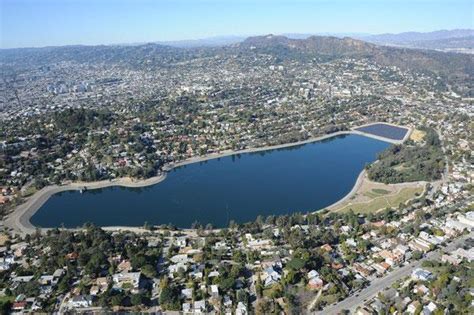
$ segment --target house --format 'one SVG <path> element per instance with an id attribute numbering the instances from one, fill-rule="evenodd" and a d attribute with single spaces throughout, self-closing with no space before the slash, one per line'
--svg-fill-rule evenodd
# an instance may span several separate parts
<path id="1" fill-rule="evenodd" d="M 329 244 L 325 244 L 321 246 L 321 250 L 322 249 L 327 252 L 331 252 L 333 249 Z"/>
<path id="2" fill-rule="evenodd" d="M 130 289 L 133 291 L 137 291 L 140 289 L 141 279 L 141 272 L 126 272 L 124 273 L 119 273 L 115 274 L 112 276 L 114 285 L 114 288 L 119 289 Z"/>
<path id="3" fill-rule="evenodd" d="M 387 223 L 383 220 L 375 222 L 371 222 L 372 227 L 376 228 L 380 228 L 384 226 Z"/>
<path id="4" fill-rule="evenodd" d="M 225 308 L 230 309 L 232 308 L 232 303 L 233 305 L 231 297 L 227 295 L 225 295 L 223 299 L 223 304 Z"/>
<path id="5" fill-rule="evenodd" d="M 77 252 L 73 252 L 66 254 L 65 258 L 70 261 L 74 261 L 78 259 L 79 255 Z"/>
<path id="6" fill-rule="evenodd" d="M 97 278 L 95 282 L 96 282 L 96 286 L 99 288 L 99 292 L 103 292 L 107 290 L 109 285 L 109 278 L 105 277 L 101 277 Z"/>
<path id="7" fill-rule="evenodd" d="M 342 225 L 340 229 L 341 233 L 347 234 L 351 231 L 351 227 L 350 227 L 346 225 L 343 226 Z"/>
<path id="8" fill-rule="evenodd" d="M 177 237 L 175 240 L 175 245 L 181 248 L 183 248 L 187 246 L 187 239 L 184 235 L 183 237 Z"/>
<path id="9" fill-rule="evenodd" d="M 132 269 L 131 264 L 132 263 L 128 260 L 124 260 L 120 262 L 117 267 L 117 271 L 122 272 L 127 272 L 131 270 Z"/>
<path id="10" fill-rule="evenodd" d="M 195 279 L 202 279 L 203 277 L 203 272 L 199 271 L 194 271 L 189 274 Z"/>
<path id="11" fill-rule="evenodd" d="M 69 304 L 71 308 L 84 308 L 92 306 L 92 297 L 87 295 L 77 295 L 79 296 L 74 296 L 73 298 L 69 300 Z"/>
<path id="12" fill-rule="evenodd" d="M 344 242 L 349 246 L 355 247 L 357 246 L 357 242 L 352 238 L 348 239 Z"/>
<path id="13" fill-rule="evenodd" d="M 421 284 L 422 285 L 417 285 L 413 290 L 413 291 L 415 294 L 424 295 L 428 293 L 429 291 L 429 290 L 425 285 Z"/>
<path id="14" fill-rule="evenodd" d="M 427 252 L 431 250 L 431 244 L 424 240 L 420 238 L 415 238 L 414 240 L 409 243 L 409 246 L 412 250 L 417 251 Z"/>
<path id="15" fill-rule="evenodd" d="M 414 301 L 408 305 L 406 311 L 407 313 L 411 314 L 415 314 L 417 309 L 421 305 L 419 301 Z"/>
<path id="16" fill-rule="evenodd" d="M 331 268 L 336 269 L 334 270 L 339 270 L 343 268 L 344 266 L 343 264 L 335 261 L 334 260 L 331 264 Z"/>
<path id="17" fill-rule="evenodd" d="M 247 315 L 248 313 L 246 305 L 242 302 L 238 302 L 238 303 L 235 313 L 237 315 Z"/>
<path id="18" fill-rule="evenodd" d="M 445 226 L 448 228 L 452 229 L 459 232 L 463 232 L 465 230 L 469 230 L 470 228 L 470 226 L 457 220 L 456 220 L 449 218 L 451 219 L 447 219 L 446 222 Z"/>
<path id="19" fill-rule="evenodd" d="M 441 258 L 441 261 L 444 263 L 449 263 L 449 264 L 457 266 L 458 265 L 462 262 L 462 259 L 460 258 L 445 254 L 443 254 Z"/>
<path id="20" fill-rule="evenodd" d="M 389 264 L 385 262 L 380 262 L 382 263 L 377 263 L 372 265 L 372 267 L 378 272 L 376 273 L 382 274 L 386 272 L 390 267 L 390 265 Z"/>
<path id="21" fill-rule="evenodd" d="M 6 204 L 9 200 L 9 198 L 5 196 L 1 195 L 0 196 L 0 204 Z"/>
<path id="22" fill-rule="evenodd" d="M 264 285 L 266 286 L 270 286 L 274 284 L 279 282 L 281 278 L 280 270 L 279 268 L 275 266 L 271 266 L 266 269 L 263 274 L 264 278 Z"/>
<path id="23" fill-rule="evenodd" d="M 394 252 L 397 253 L 398 253 L 404 256 L 409 250 L 409 247 L 401 244 L 399 244 L 395 247 Z"/>
<path id="24" fill-rule="evenodd" d="M 230 248 L 225 241 L 219 241 L 214 244 L 213 249 L 218 250 L 220 250 L 225 251 L 230 249 Z"/>
<path id="25" fill-rule="evenodd" d="M 38 280 L 38 282 L 42 285 L 49 285 L 53 284 L 54 276 L 52 275 L 42 275 Z"/>
<path id="26" fill-rule="evenodd" d="M 371 303 L 370 306 L 377 314 L 380 314 L 382 310 L 386 309 L 385 308 L 384 304 L 377 298 L 375 298 L 374 302 Z"/>
<path id="27" fill-rule="evenodd" d="M 25 309 L 27 305 L 27 302 L 25 301 L 16 301 L 18 302 L 14 302 L 12 306 L 12 310 L 15 311 L 21 311 Z"/>
<path id="28" fill-rule="evenodd" d="M 17 276 L 13 278 L 12 277 L 12 282 L 28 282 L 33 281 L 31 280 L 35 277 L 33 276 Z"/>
<path id="29" fill-rule="evenodd" d="M 219 290 L 217 285 L 212 285 L 210 286 L 211 292 L 211 296 L 214 297 L 219 297 Z"/>
<path id="30" fill-rule="evenodd" d="M 168 271 L 171 278 L 174 278 L 173 274 L 179 272 L 179 270 L 187 271 L 188 269 L 188 265 L 183 263 L 178 263 L 176 264 L 171 265 L 168 267 Z"/>
<path id="31" fill-rule="evenodd" d="M 92 286 L 91 287 L 89 291 L 90 295 L 95 296 L 97 296 L 99 294 L 100 290 L 98 286 L 94 285 Z"/>
<path id="32" fill-rule="evenodd" d="M 423 308 L 422 313 L 424 315 L 430 315 L 437 309 L 437 305 L 432 302 L 431 302 Z"/>
<path id="33" fill-rule="evenodd" d="M 324 283 L 322 279 L 317 276 L 312 278 L 308 281 L 308 287 L 313 290 L 318 290 L 322 288 Z"/>
<path id="34" fill-rule="evenodd" d="M 109 281 L 106 277 L 100 277 L 98 278 L 97 278 L 92 286 L 91 285 L 90 291 L 90 295 L 95 296 L 101 293 L 101 292 L 105 292 L 108 289 Z"/>
<path id="35" fill-rule="evenodd" d="M 181 295 L 184 299 L 188 299 L 191 300 L 193 296 L 193 289 L 191 288 L 185 288 L 187 289 L 182 289 L 181 291 Z"/>
<path id="36" fill-rule="evenodd" d="M 57 283 L 59 279 L 60 278 L 64 275 L 65 271 L 64 269 L 60 268 L 58 270 L 57 268 L 53 274 L 53 278 L 55 283 Z"/>
<path id="37" fill-rule="evenodd" d="M 373 313 L 374 312 L 370 311 L 366 308 L 358 308 L 356 314 L 357 315 L 372 315 Z"/>
<path id="38" fill-rule="evenodd" d="M 11 263 L 10 263 L 4 258 L 0 258 L 0 271 L 5 271 L 9 269 L 11 265 Z"/>
<path id="39" fill-rule="evenodd" d="M 308 272 L 307 277 L 309 279 L 319 276 L 319 273 L 315 270 L 310 270 L 312 271 Z"/>
<path id="40" fill-rule="evenodd" d="M 363 263 L 354 263 L 353 266 L 354 270 L 360 274 L 365 277 L 367 277 L 373 273 L 374 271 L 375 270 L 371 267 L 370 267 Z"/>
<path id="41" fill-rule="evenodd" d="M 433 278 L 433 276 L 431 272 L 420 268 L 416 268 L 412 273 L 412 279 L 417 280 L 423 281 L 427 281 Z"/>
<path id="42" fill-rule="evenodd" d="M 193 309 L 194 313 L 206 313 L 207 308 L 206 306 L 206 302 L 205 300 L 201 300 L 199 301 L 195 301 L 193 304 Z"/>
<path id="43" fill-rule="evenodd" d="M 189 303 L 183 303 L 182 305 L 182 309 L 183 313 L 187 314 L 188 313 L 192 313 L 191 306 L 191 304 Z"/>
<path id="44" fill-rule="evenodd" d="M 474 260 L 474 247 L 468 250 L 462 249 L 464 248 L 459 248 L 452 252 L 452 256 L 462 259 L 466 259 L 469 263 L 470 262 Z"/>
<path id="45" fill-rule="evenodd" d="M 269 248 L 273 245 L 272 244 L 271 240 L 264 240 L 258 239 L 256 240 L 252 240 L 248 242 L 247 247 L 248 247 L 255 250 L 260 250 L 265 248 Z"/>
<path id="46" fill-rule="evenodd" d="M 464 215 L 460 215 L 457 217 L 459 222 L 468 226 L 471 228 L 474 228 L 474 211 L 469 211 Z"/>
<path id="47" fill-rule="evenodd" d="M 213 271 L 208 274 L 208 278 L 212 278 L 217 277 L 221 274 L 217 271 Z"/>
<path id="48" fill-rule="evenodd" d="M 185 254 L 179 254 L 170 258 L 170 261 L 174 263 L 175 264 L 181 263 L 182 264 L 186 264 L 192 262 L 192 260 L 188 258 L 189 257 Z"/>

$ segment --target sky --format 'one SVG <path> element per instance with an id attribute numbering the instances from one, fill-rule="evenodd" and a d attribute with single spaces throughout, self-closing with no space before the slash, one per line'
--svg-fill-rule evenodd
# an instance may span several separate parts
<path id="1" fill-rule="evenodd" d="M 135 43 L 206 38 L 216 36 L 237 35 L 241 36 L 269 34 L 296 33 L 367 33 L 374 34 L 413 31 L 425 32 L 443 29 L 474 28 L 474 1 L 470 0 L 281 0 L 100 0 L 0 0 L 0 48 L 34 47 L 83 44 L 88 45 Z"/>

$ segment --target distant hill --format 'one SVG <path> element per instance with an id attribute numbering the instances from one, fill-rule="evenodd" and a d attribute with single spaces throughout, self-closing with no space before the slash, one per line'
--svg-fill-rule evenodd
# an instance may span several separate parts
<path id="1" fill-rule="evenodd" d="M 464 37 L 474 35 L 474 30 L 470 29 L 456 29 L 454 30 L 442 30 L 430 32 L 407 32 L 395 34 L 391 34 L 389 33 L 377 35 L 371 35 L 363 38 L 367 41 L 393 43 L 408 43 L 416 41 L 435 40 Z"/>
<path id="2" fill-rule="evenodd" d="M 217 37 L 212 37 L 200 39 L 190 40 L 165 41 L 157 42 L 157 44 L 165 45 L 175 47 L 183 48 L 206 47 L 216 47 L 228 45 L 236 43 L 243 41 L 247 37 L 241 36 L 215 36 Z"/>
<path id="3" fill-rule="evenodd" d="M 358 38 L 368 42 L 375 43 L 381 45 L 385 45 L 415 48 L 439 50 L 467 52 L 474 52 L 472 51 L 474 44 L 474 30 L 470 29 L 459 29 L 455 30 L 444 30 L 424 33 L 418 32 L 410 32 L 395 34 L 385 34 L 365 36 L 358 37 Z"/>
<path id="4" fill-rule="evenodd" d="M 264 36 L 249 37 L 241 43 L 237 44 L 237 46 L 257 49 L 266 49 L 283 48 L 301 52 L 305 54 L 338 57 L 347 55 L 351 56 L 360 55 L 368 56 L 372 54 L 377 50 L 377 46 L 372 44 L 350 38 L 349 37 L 341 38 L 329 36 L 311 36 L 305 39 L 300 39 L 290 38 L 280 35 L 268 35 Z"/>
<path id="5" fill-rule="evenodd" d="M 319 58 L 322 60 L 342 57 L 367 58 L 388 66 L 392 65 L 405 69 L 434 72 L 439 74 L 448 75 L 472 76 L 473 72 L 474 56 L 415 49 L 381 46 L 348 37 L 342 38 L 322 36 L 312 36 L 305 39 L 291 39 L 284 36 L 266 35 L 268 36 L 261 36 L 251 37 L 236 45 L 237 47 L 251 49 L 265 53 L 270 53 L 282 58 Z"/>
<path id="6" fill-rule="evenodd" d="M 219 55 L 224 58 L 228 55 L 233 56 L 239 54 L 243 57 L 258 54 L 269 54 L 274 56 L 276 60 L 298 60 L 304 62 L 324 62 L 344 57 L 350 57 L 356 59 L 369 59 L 382 65 L 399 67 L 405 70 L 414 70 L 434 73 L 448 77 L 462 79 L 467 77 L 471 78 L 474 70 L 474 55 L 439 52 L 435 51 L 382 46 L 347 37 L 341 38 L 329 36 L 311 36 L 305 39 L 297 39 L 284 36 L 267 35 L 250 37 L 243 41 L 226 46 L 183 48 L 154 44 L 150 44 L 127 46 L 120 45 L 102 46 L 72 46 L 0 50 L 0 65 L 14 63 L 21 66 L 30 64 L 41 65 L 64 61 L 71 61 L 83 63 L 107 63 L 139 68 L 152 69 L 157 66 L 162 67 L 168 67 L 177 62 L 185 61 L 197 58 L 213 57 Z M 461 36 L 458 41 L 464 40 Z"/>
<path id="7" fill-rule="evenodd" d="M 219 36 L 197 39 L 186 40 L 166 41 L 162 41 L 156 42 L 156 44 L 165 45 L 174 47 L 185 48 L 210 47 L 219 47 L 238 43 L 243 41 L 249 36 L 239 36 L 231 35 L 229 36 Z M 318 35 L 322 36 L 347 37 L 361 37 L 370 35 L 371 34 L 353 33 L 317 33 L 313 34 L 309 33 L 285 33 L 280 35 L 294 39 L 306 39 L 312 36 Z"/>

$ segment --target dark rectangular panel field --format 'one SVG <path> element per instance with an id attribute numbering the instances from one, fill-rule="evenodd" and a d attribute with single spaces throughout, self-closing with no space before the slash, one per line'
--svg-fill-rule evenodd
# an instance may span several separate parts
<path id="1" fill-rule="evenodd" d="M 408 130 L 407 128 L 394 126 L 386 124 L 380 123 L 376 123 L 378 124 L 374 124 L 358 128 L 355 129 L 355 130 L 374 135 L 394 140 L 403 140 Z"/>

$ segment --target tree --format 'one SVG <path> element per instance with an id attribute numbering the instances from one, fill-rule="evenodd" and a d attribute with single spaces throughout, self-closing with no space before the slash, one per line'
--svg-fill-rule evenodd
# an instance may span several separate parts
<path id="1" fill-rule="evenodd" d="M 149 264 L 145 265 L 141 268 L 142 273 L 146 276 L 146 277 L 151 278 L 155 277 L 157 275 L 156 268 Z"/>
<path id="2" fill-rule="evenodd" d="M 242 290 L 244 289 L 239 289 L 236 294 L 236 296 L 237 302 L 241 302 L 247 305 L 249 300 L 249 296 L 247 292 L 248 291 Z"/>
<path id="3" fill-rule="evenodd" d="M 111 304 L 114 306 L 120 306 L 122 302 L 123 297 L 119 294 L 112 296 L 111 300 Z"/>
<path id="4" fill-rule="evenodd" d="M 255 286 L 257 297 L 260 298 L 263 296 L 263 286 L 260 276 L 258 276 L 256 282 Z"/>
<path id="5" fill-rule="evenodd" d="M 257 301 L 256 310 L 256 314 L 267 314 L 271 313 L 273 304 L 269 299 L 263 298 L 264 299 L 260 299 Z"/>
<path id="6" fill-rule="evenodd" d="M 169 285 L 163 288 L 162 287 L 161 293 L 159 299 L 160 305 L 166 310 L 179 310 L 180 308 L 179 297 L 179 293 L 175 286 L 171 285 Z"/>
<path id="7" fill-rule="evenodd" d="M 423 253 L 419 251 L 413 251 L 412 256 L 413 259 L 418 260 L 422 258 L 423 257 Z"/>
<path id="8" fill-rule="evenodd" d="M 135 294 L 131 296 L 131 301 L 132 305 L 136 306 L 141 305 L 143 300 L 143 296 L 140 294 Z"/>
<path id="9" fill-rule="evenodd" d="M 4 300 L 0 300 L 0 313 L 3 314 L 9 314 L 11 309 L 12 303 L 10 299 L 2 299 Z"/>

